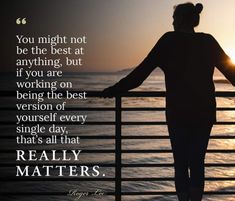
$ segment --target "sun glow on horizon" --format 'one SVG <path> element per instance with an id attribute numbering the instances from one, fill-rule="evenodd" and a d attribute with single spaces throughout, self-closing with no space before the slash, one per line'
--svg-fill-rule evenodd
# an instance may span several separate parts
<path id="1" fill-rule="evenodd" d="M 227 49 L 226 50 L 226 51 L 228 55 L 231 59 L 231 61 L 234 65 L 235 63 L 235 48 L 229 48 Z"/>

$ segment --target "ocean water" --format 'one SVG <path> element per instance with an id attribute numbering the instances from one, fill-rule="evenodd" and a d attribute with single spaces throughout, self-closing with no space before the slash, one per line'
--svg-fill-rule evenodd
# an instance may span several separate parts
<path id="1" fill-rule="evenodd" d="M 1 182 L 0 192 L 68 192 L 71 190 L 77 190 L 83 192 L 101 190 L 105 193 L 116 190 L 114 181 L 74 181 L 69 179 L 64 181 L 50 181 L 46 179 L 43 181 L 29 181 L 5 182 Z M 95 90 L 99 91 L 113 84 L 126 74 L 124 73 L 78 73 L 74 74 L 65 74 L 63 80 L 73 82 L 73 90 Z M 0 149 L 10 150 L 19 149 L 92 149 L 96 150 L 103 149 L 115 149 L 115 143 L 114 139 L 81 139 L 79 145 L 63 145 L 59 143 L 55 145 L 17 145 L 14 138 L 12 139 L 5 139 L 0 141 Z M 124 153 L 122 156 L 122 163 L 127 164 L 148 164 L 173 163 L 172 153 Z M 159 191 L 174 191 L 174 181 L 126 181 L 122 183 L 122 190 L 126 192 Z M 174 172 L 172 167 L 126 167 L 122 169 L 122 178 L 163 177 L 174 177 Z M 5 196 L 1 200 L 8 201 L 39 201 L 43 200 L 47 201 L 78 200 L 91 201 L 100 200 L 108 201 L 115 200 L 113 196 L 104 195 L 100 196 L 89 195 L 89 196 L 84 195 L 79 199 L 73 196 L 55 196 Z M 142 139 L 125 139 L 121 141 L 123 150 L 131 149 L 136 150 L 144 149 L 148 150 L 155 149 L 170 149 L 169 139 L 158 139 L 154 140 Z M 100 126 L 92 125 L 67 125 L 69 135 L 84 136 L 102 135 L 115 136 L 114 125 L 104 125 Z M 141 136 L 150 135 L 168 135 L 167 127 L 163 125 L 157 126 L 122 126 L 122 136 L 129 135 Z M 122 117 L 123 121 L 165 121 L 165 116 L 164 112 L 158 111 L 140 111 L 136 112 L 123 112 Z M 166 104 L 164 98 L 143 98 L 123 98 L 123 107 L 162 107 Z M 114 153 L 82 153 L 79 162 L 70 162 L 75 165 L 81 163 L 105 163 L 112 164 L 116 161 Z M 92 98 L 88 98 L 88 100 L 80 101 L 66 100 L 67 106 L 76 107 L 114 107 L 114 99 Z M 164 78 L 163 73 L 155 72 L 140 87 L 135 90 L 139 91 L 165 91 Z M 92 111 L 88 112 L 76 111 L 66 111 L 63 113 L 80 114 L 88 114 L 88 121 L 114 121 L 114 112 L 108 111 Z M 235 191 L 235 181 L 220 180 L 222 181 L 206 181 L 205 191 Z M 235 167 L 206 167 L 206 177 L 235 177 Z M 235 163 L 235 157 L 234 153 L 208 153 L 206 157 L 206 163 Z M 235 150 L 235 139 L 211 139 L 209 143 L 209 149 L 231 149 Z M 175 196 L 152 195 L 150 196 L 123 196 L 123 201 L 137 201 L 148 200 L 171 201 L 176 200 Z M 212 135 L 220 135 L 229 136 L 235 134 L 235 125 L 217 125 L 213 127 Z M 231 85 L 223 80 L 224 79 L 219 73 L 215 73 L 215 85 L 217 91 L 235 91 Z M 235 121 L 235 111 L 220 111 L 216 113 L 218 121 Z M 206 195 L 204 200 L 209 201 L 216 201 L 218 200 L 231 201 L 235 200 L 235 195 Z M 235 98 L 217 98 L 217 106 L 222 107 L 235 107 Z M 103 178 L 104 173 L 106 178 L 114 178 L 115 172 L 114 167 L 101 167 L 99 177 Z M 15 152 L 0 154 L 0 159 L 1 163 L 15 163 Z M 1 134 L 11 136 L 15 136 L 15 126 L 5 126 L 1 125 Z M 4 173 L 3 177 L 14 177 L 15 171 L 15 166 L 10 167 L 1 167 L 1 173 Z M 15 112 L 6 111 L 1 117 L 1 121 L 15 121 Z M 1 98 L 1 108 L 15 103 L 14 98 Z M 4 88 L 4 82 L 10 79 L 5 77 L 0 84 L 2 90 L 14 90 L 15 86 L 13 82 L 8 84 L 9 86 Z M 43 134 L 47 137 L 48 133 Z"/>

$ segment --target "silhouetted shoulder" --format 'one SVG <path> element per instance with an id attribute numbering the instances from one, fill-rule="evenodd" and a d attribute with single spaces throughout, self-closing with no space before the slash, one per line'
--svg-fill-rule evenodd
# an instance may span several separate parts
<path id="1" fill-rule="evenodd" d="M 171 32 L 167 32 L 161 37 L 164 39 L 175 37 L 180 36 L 185 36 L 200 37 L 207 38 L 209 40 L 215 40 L 213 36 L 210 34 L 202 32 L 190 33 L 185 32 L 169 31 Z"/>
<path id="2" fill-rule="evenodd" d="M 197 32 L 199 33 L 196 33 L 196 35 L 204 39 L 205 40 L 206 40 L 211 43 L 217 43 L 216 39 L 210 34 L 201 32 Z"/>
<path id="3" fill-rule="evenodd" d="M 213 36 L 211 34 L 207 33 L 206 33 L 201 32 L 197 33 L 204 37 L 207 37 L 209 39 L 214 39 L 215 40 Z"/>
<path id="4" fill-rule="evenodd" d="M 170 38 L 175 37 L 176 33 L 175 31 L 170 31 L 168 32 L 167 32 L 164 34 L 163 35 L 160 39 L 161 39 L 165 40 Z"/>
<path id="5" fill-rule="evenodd" d="M 170 31 L 166 32 L 163 36 L 170 36 L 175 34 L 175 31 Z"/>
<path id="6" fill-rule="evenodd" d="M 214 64 L 216 65 L 222 61 L 227 59 L 227 56 L 222 48 L 216 39 L 210 34 L 204 34 L 202 35 L 206 38 L 206 42 L 207 40 L 209 47 L 210 45 L 211 54 L 213 57 L 214 62 L 215 62 Z"/>
<path id="7" fill-rule="evenodd" d="M 155 46 L 155 47 L 159 47 L 154 49 L 158 49 L 159 52 L 160 49 L 164 49 L 168 47 L 167 45 L 170 43 L 171 43 L 172 39 L 173 41 L 175 37 L 175 32 L 174 31 L 168 32 L 167 32 L 160 37 L 162 38 L 160 38 Z"/>

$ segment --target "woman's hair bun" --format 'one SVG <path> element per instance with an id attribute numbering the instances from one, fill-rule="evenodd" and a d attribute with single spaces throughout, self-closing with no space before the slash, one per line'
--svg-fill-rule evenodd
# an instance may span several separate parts
<path id="1" fill-rule="evenodd" d="M 195 6 L 195 10 L 199 15 L 203 9 L 203 5 L 201 3 L 197 3 Z"/>

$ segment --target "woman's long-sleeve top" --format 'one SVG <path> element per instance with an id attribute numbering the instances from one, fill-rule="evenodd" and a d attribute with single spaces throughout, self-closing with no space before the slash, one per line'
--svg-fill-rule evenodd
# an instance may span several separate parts
<path id="1" fill-rule="evenodd" d="M 210 34 L 201 33 L 168 32 L 162 36 L 141 64 L 136 68 L 127 76 L 114 85 L 113 88 L 116 92 L 124 92 L 139 86 L 149 75 L 156 67 L 160 67 L 164 71 L 166 88 L 166 117 L 168 124 L 213 124 L 216 120 L 216 112 L 215 89 L 213 79 L 214 67 L 217 67 L 234 86 L 235 80 L 235 68 L 230 59 L 225 53 L 218 43 Z"/>

